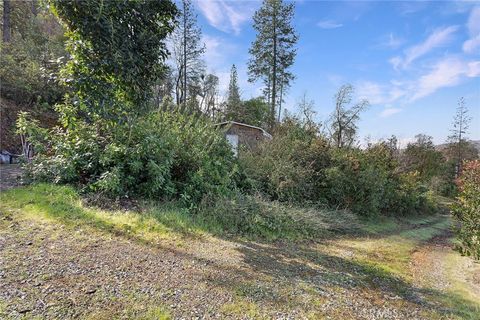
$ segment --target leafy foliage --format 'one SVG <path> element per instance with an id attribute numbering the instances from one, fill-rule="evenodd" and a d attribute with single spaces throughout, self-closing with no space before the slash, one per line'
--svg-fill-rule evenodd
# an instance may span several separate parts
<path id="1" fill-rule="evenodd" d="M 133 116 L 147 111 L 152 94 L 152 87 L 166 69 L 160 62 L 166 59 L 168 53 L 164 39 L 173 31 L 177 9 L 171 1 L 165 0 L 148 1 L 144 0 L 132 1 L 98 1 L 92 0 L 84 1 L 50 0 L 53 10 L 63 23 L 67 31 L 67 48 L 72 57 L 64 71 L 65 81 L 74 89 L 75 95 L 73 100 L 78 112 L 92 121 L 98 117 L 111 122 L 126 122 Z"/>
<path id="2" fill-rule="evenodd" d="M 250 179 L 253 189 L 264 193 L 272 199 L 283 201 L 299 202 L 307 200 L 314 201 L 316 194 L 317 183 L 321 169 L 325 167 L 329 161 L 328 148 L 327 142 L 314 131 L 310 130 L 301 119 L 294 117 L 287 117 L 285 121 L 277 126 L 273 135 L 273 140 L 260 146 L 259 152 L 247 153 L 241 160 L 245 173 Z"/>
<path id="3" fill-rule="evenodd" d="M 43 152 L 47 141 L 46 139 L 48 135 L 48 129 L 42 128 L 39 124 L 39 120 L 31 118 L 29 113 L 25 112 L 20 112 L 17 119 L 16 124 L 16 132 L 20 137 L 22 145 L 22 153 L 24 157 L 24 160 L 28 162 L 34 151 L 39 152 Z"/>
<path id="4" fill-rule="evenodd" d="M 332 155 L 333 165 L 326 170 L 326 180 L 324 192 L 329 204 L 350 209 L 355 212 L 365 216 L 377 216 L 381 214 L 389 214 L 402 215 L 428 211 L 429 205 L 427 194 L 427 189 L 422 186 L 416 175 L 408 174 L 401 174 L 398 170 L 398 163 L 390 147 L 385 142 L 370 146 L 364 151 L 357 149 L 344 150 L 340 149 L 333 149 Z"/>
<path id="5" fill-rule="evenodd" d="M 226 194 L 231 190 L 236 169 L 231 151 L 227 143 L 208 120 L 197 114 L 188 114 L 176 109 L 167 98 L 159 110 L 153 111 L 151 101 L 153 86 L 162 74 L 167 53 L 164 40 L 173 28 L 176 9 L 173 3 L 165 0 L 151 1 L 121 1 L 105 2 L 89 1 L 75 2 L 59 0 L 52 0 L 55 12 L 67 27 L 68 48 L 72 55 L 72 59 L 63 72 L 72 88 L 75 95 L 57 107 L 60 115 L 60 126 L 48 131 L 41 139 L 29 134 L 30 141 L 37 146 L 37 155 L 29 167 L 30 177 L 34 180 L 77 184 L 87 191 L 92 191 L 112 197 L 134 197 L 154 199 L 178 199 L 188 206 L 196 206 L 207 194 L 213 197 Z M 24 133 L 39 132 L 35 123 L 25 126 L 23 119 L 18 126 Z"/>
<path id="6" fill-rule="evenodd" d="M 57 183 L 72 183 L 82 185 L 85 190 L 104 194 L 111 197 L 136 197 L 162 200 L 180 199 L 187 205 L 196 205 L 206 196 L 227 195 L 233 184 L 233 177 L 236 171 L 230 148 L 219 132 L 215 130 L 209 121 L 194 115 L 187 115 L 183 113 L 158 111 L 138 119 L 135 126 L 129 130 L 125 125 L 107 133 L 100 127 L 94 127 L 84 122 L 77 123 L 76 129 L 64 131 L 58 128 L 50 132 L 50 147 L 36 157 L 29 167 L 31 179 L 43 181 L 53 181 Z"/>
<path id="7" fill-rule="evenodd" d="M 72 57 L 61 74 L 70 90 L 63 104 L 57 105 L 60 125 L 50 131 L 42 128 L 23 113 L 18 120 L 18 132 L 25 143 L 24 149 L 35 148 L 37 156 L 28 166 L 28 174 L 32 180 L 78 185 L 86 191 L 114 198 L 143 198 L 164 201 L 180 201 L 189 208 L 195 208 L 199 218 L 218 223 L 225 229 L 236 233 L 269 237 L 283 233 L 315 235 L 314 228 L 298 223 L 290 213 L 288 205 L 318 206 L 349 210 L 361 216 L 402 215 L 429 211 L 431 207 L 430 195 L 425 186 L 444 171 L 442 155 L 436 151 L 430 138 L 422 135 L 401 154 L 394 140 L 369 145 L 365 150 L 355 147 L 358 121 L 361 113 L 369 104 L 364 100 L 353 104 L 353 86 L 343 85 L 335 96 L 336 104 L 328 125 L 329 134 L 322 132 L 322 126 L 314 121 L 313 102 L 302 98 L 299 115 L 287 115 L 282 122 L 274 127 L 276 108 L 281 106 L 283 90 L 287 89 L 293 77 L 289 70 L 294 61 L 297 36 L 291 24 L 294 6 L 279 0 L 265 0 L 254 18 L 258 36 L 251 49 L 252 59 L 249 65 L 250 81 L 263 80 L 266 87 L 265 97 L 241 102 L 236 69 L 233 65 L 225 113 L 226 118 L 259 126 L 269 124 L 274 128 L 272 140 L 260 145 L 259 150 L 243 152 L 237 162 L 224 138 L 205 115 L 215 117 L 219 80 L 214 74 L 205 76 L 202 55 L 204 51 L 191 0 L 182 1 L 183 8 L 180 23 L 176 23 L 177 9 L 170 0 L 102 1 L 89 0 L 80 1 L 50 0 L 53 9 L 67 30 L 67 48 Z M 169 53 L 164 41 L 177 27 L 173 37 L 175 69 L 168 69 L 164 63 Z M 169 94 L 175 91 L 177 105 L 172 104 Z M 276 202 L 265 202 L 262 197 Z"/>
<path id="8" fill-rule="evenodd" d="M 480 160 L 475 160 L 473 161 L 469 161 L 464 164 L 462 174 L 458 181 L 460 192 L 456 199 L 456 201 L 452 208 L 454 216 L 461 226 L 456 230 L 457 236 L 460 241 L 459 250 L 465 254 L 470 255 L 476 259 L 480 259 Z"/>
<path id="9" fill-rule="evenodd" d="M 63 44 L 64 40 L 62 28 L 53 15 L 36 1 L 9 1 L 10 7 L 10 23 L 13 30 L 9 42 L 2 42 L 0 49 L 0 69 L 1 95 L 19 104 L 38 105 L 51 105 L 59 101 L 64 94 L 64 90 L 57 81 L 57 73 L 66 55 Z"/>
<path id="10" fill-rule="evenodd" d="M 278 125 L 271 141 L 262 145 L 258 153 L 248 154 L 240 161 L 252 189 L 262 192 L 274 200 L 298 203 L 315 203 L 337 208 L 347 209 L 364 216 L 377 216 L 381 214 L 403 215 L 418 212 L 429 212 L 430 202 L 427 190 L 421 183 L 417 173 L 401 173 L 395 150 L 386 142 L 369 146 L 366 150 L 351 148 L 335 148 L 320 134 L 319 129 L 308 117 L 299 117 L 291 116 L 286 118 L 282 124 Z"/>
<path id="11" fill-rule="evenodd" d="M 242 102 L 245 112 L 239 120 L 241 122 L 252 125 L 262 127 L 266 127 L 268 123 L 269 111 L 269 107 L 262 97 L 256 97 L 258 98 L 253 98 Z"/>
<path id="12" fill-rule="evenodd" d="M 442 164 L 444 163 L 442 153 L 436 150 L 431 137 L 423 134 L 416 135 L 416 142 L 408 144 L 402 155 L 404 169 L 410 172 L 417 172 L 423 181 L 428 181 L 433 177 L 439 175 L 443 169 Z"/>

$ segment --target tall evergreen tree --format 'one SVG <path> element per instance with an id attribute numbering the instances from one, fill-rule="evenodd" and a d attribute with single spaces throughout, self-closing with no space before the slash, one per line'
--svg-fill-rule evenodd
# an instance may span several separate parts
<path id="1" fill-rule="evenodd" d="M 179 6 L 180 12 L 178 24 L 172 36 L 173 44 L 173 53 L 176 71 L 175 78 L 175 91 L 177 104 L 185 103 L 189 98 L 194 99 L 200 85 L 201 81 L 201 77 L 204 73 L 205 66 L 202 57 L 205 51 L 205 45 L 201 43 L 201 30 L 197 23 L 197 16 L 194 10 L 191 0 L 182 0 Z"/>
<path id="2" fill-rule="evenodd" d="M 251 58 L 248 64 L 249 72 L 249 81 L 253 82 L 258 80 L 262 80 L 265 86 L 264 91 L 265 98 L 269 101 L 270 107 L 270 125 L 271 129 L 275 125 L 276 111 L 277 107 L 280 108 L 284 93 L 285 93 L 294 77 L 289 69 L 293 65 L 296 54 L 295 44 L 298 42 L 298 36 L 292 24 L 295 8 L 293 3 L 286 3 L 282 0 L 264 0 L 262 6 L 255 14 L 253 18 L 254 22 L 254 28 L 257 32 L 257 36 L 249 51 Z"/>
<path id="3" fill-rule="evenodd" d="M 454 149 L 455 157 L 455 177 L 458 177 L 461 171 L 462 163 L 465 157 L 465 152 L 468 148 L 468 144 L 467 137 L 469 126 L 472 118 L 468 114 L 468 109 L 464 97 L 461 97 L 459 100 L 457 109 L 456 114 L 454 118 L 453 124 L 453 128 L 451 130 L 451 134 L 448 138 L 452 148 Z"/>
<path id="4" fill-rule="evenodd" d="M 240 121 L 243 112 L 242 108 L 242 104 L 240 96 L 240 92 L 238 84 L 238 76 L 236 67 L 233 63 L 231 70 L 229 85 L 228 90 L 227 99 L 225 108 L 226 114 L 226 118 L 230 120 Z"/>

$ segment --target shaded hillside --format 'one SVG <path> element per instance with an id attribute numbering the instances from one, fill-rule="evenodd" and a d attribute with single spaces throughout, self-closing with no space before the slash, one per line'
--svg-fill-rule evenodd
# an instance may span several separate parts
<path id="1" fill-rule="evenodd" d="M 21 153 L 21 143 L 19 138 L 15 133 L 15 125 L 18 114 L 22 111 L 30 112 L 34 118 L 38 119 L 42 127 L 52 127 L 56 124 L 57 118 L 56 114 L 52 110 L 46 109 L 41 109 L 38 107 L 33 107 L 26 105 L 19 105 L 10 100 L 0 98 L 0 149 L 8 151 L 12 153 Z"/>
<path id="2" fill-rule="evenodd" d="M 469 141 L 478 151 L 480 154 L 480 140 L 469 140 Z M 443 143 L 443 144 L 436 145 L 436 147 L 435 148 L 440 151 L 444 150 L 448 145 L 447 143 Z"/>
<path id="3" fill-rule="evenodd" d="M 475 140 L 470 142 L 472 142 L 472 143 L 480 153 L 480 140 Z"/>

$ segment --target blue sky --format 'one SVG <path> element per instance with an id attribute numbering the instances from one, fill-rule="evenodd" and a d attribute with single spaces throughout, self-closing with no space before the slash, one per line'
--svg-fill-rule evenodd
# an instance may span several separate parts
<path id="1" fill-rule="evenodd" d="M 465 96 L 472 120 L 469 137 L 480 141 L 480 4 L 473 2 L 396 2 L 392 1 L 374 2 L 362 1 L 348 2 L 296 1 L 296 14 L 294 23 L 300 37 L 297 56 L 293 70 L 297 77 L 286 98 L 286 108 L 294 112 L 297 101 L 305 94 L 315 102 L 315 109 L 319 121 L 325 120 L 334 107 L 333 95 L 342 84 L 349 83 L 355 85 L 357 98 L 367 98 L 372 105 L 363 115 L 360 125 L 360 137 L 376 140 L 395 134 L 404 145 L 418 133 L 425 133 L 433 136 L 436 143 L 444 142 L 449 132 L 458 99 Z M 197 0 L 195 4 L 207 49 L 205 57 L 209 71 L 219 75 L 222 91 L 227 87 L 230 68 L 233 63 L 237 65 L 242 95 L 245 99 L 259 95 L 262 84 L 252 84 L 247 81 L 248 50 L 256 35 L 251 25 L 253 12 L 261 5 L 260 1 L 231 1 Z"/>

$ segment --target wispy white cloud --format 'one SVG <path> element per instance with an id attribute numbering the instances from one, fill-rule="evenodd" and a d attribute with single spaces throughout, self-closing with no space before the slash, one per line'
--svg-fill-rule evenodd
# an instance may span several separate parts
<path id="1" fill-rule="evenodd" d="M 384 91 L 381 85 L 370 81 L 366 81 L 364 82 L 360 82 L 357 86 L 357 92 L 359 92 L 359 98 L 363 99 L 367 99 L 370 103 L 375 104 L 381 104 L 386 102 L 385 98 Z"/>
<path id="2" fill-rule="evenodd" d="M 380 117 L 385 118 L 389 117 L 402 111 L 402 109 L 398 108 L 390 108 L 392 107 L 384 109 L 380 114 Z"/>
<path id="3" fill-rule="evenodd" d="M 208 34 L 204 34 L 202 38 L 202 42 L 205 43 L 206 49 L 204 57 L 207 67 L 207 72 L 214 74 L 219 78 L 219 92 L 221 100 L 225 97 L 230 78 L 230 73 L 232 65 L 232 57 L 238 54 L 239 49 L 239 45 L 233 41 L 227 36 L 220 36 Z M 258 87 L 254 84 L 248 82 L 247 73 L 247 67 L 245 63 L 240 63 L 236 65 L 238 74 L 239 85 L 242 91 L 241 94 L 246 99 L 260 95 Z"/>
<path id="4" fill-rule="evenodd" d="M 463 47 L 464 52 L 469 53 L 474 53 L 479 51 L 480 49 L 480 35 L 477 35 L 477 36 L 470 39 L 464 42 Z"/>
<path id="5" fill-rule="evenodd" d="M 464 42 L 463 47 L 463 51 L 466 53 L 478 53 L 480 50 L 480 6 L 478 6 L 473 8 L 470 14 L 469 19 L 467 25 L 468 31 L 471 38 Z"/>
<path id="6" fill-rule="evenodd" d="M 475 78 L 480 77 L 480 60 L 466 60 L 458 56 L 447 56 L 438 60 L 421 72 L 416 74 L 415 79 L 411 80 L 393 80 L 388 83 L 382 84 L 370 81 L 361 81 L 356 83 L 356 87 L 360 98 L 364 98 L 374 105 L 383 105 L 387 108 L 379 115 L 383 117 L 389 116 L 400 111 L 389 109 L 399 109 L 390 107 L 394 103 L 401 106 L 413 102 L 430 95 L 442 88 L 455 86 L 465 81 L 470 78 Z"/>
<path id="7" fill-rule="evenodd" d="M 241 32 L 242 25 L 251 18 L 255 10 L 259 3 L 255 1 L 237 1 L 215 0 L 197 0 L 198 6 L 201 12 L 212 26 L 224 32 L 238 34 Z"/>
<path id="8" fill-rule="evenodd" d="M 223 54 L 226 49 L 230 48 L 231 45 L 219 37 L 212 36 L 205 34 L 202 36 L 202 40 L 205 45 L 205 53 L 204 57 L 207 64 L 207 66 L 215 68 L 219 65 L 222 65 L 223 61 L 226 58 Z"/>
<path id="9" fill-rule="evenodd" d="M 413 62 L 419 58 L 430 52 L 434 49 L 445 45 L 450 42 L 454 33 L 458 30 L 458 26 L 450 26 L 443 28 L 437 29 L 433 32 L 428 37 L 425 41 L 421 43 L 411 47 L 405 50 L 403 56 L 398 56 L 394 57 L 389 60 L 393 67 L 397 70 L 401 68 L 406 68 Z"/>
<path id="10" fill-rule="evenodd" d="M 427 73 L 420 77 L 418 81 L 414 85 L 414 94 L 411 96 L 410 101 L 414 101 L 429 95 L 441 88 L 454 86 L 460 83 L 463 79 L 476 77 L 480 76 L 480 61 L 466 61 L 459 58 L 446 58 L 437 62 Z"/>
<path id="11" fill-rule="evenodd" d="M 225 91 L 228 86 L 229 77 L 231 65 L 228 60 L 228 57 L 236 50 L 236 46 L 230 42 L 225 39 L 221 37 L 204 34 L 201 40 L 205 43 L 206 49 L 204 57 L 207 67 L 209 73 L 212 73 L 219 77 L 219 88 L 221 92 Z"/>
<path id="12" fill-rule="evenodd" d="M 399 10 L 400 14 L 405 15 L 415 14 L 416 13 L 425 10 L 428 5 L 429 4 L 425 1 L 400 1 L 396 3 Z"/>
<path id="13" fill-rule="evenodd" d="M 400 37 L 396 35 L 392 32 L 389 33 L 384 35 L 378 38 L 376 42 L 373 46 L 374 48 L 378 48 L 385 49 L 385 48 L 390 49 L 397 49 L 403 45 L 406 42 L 405 39 Z"/>
<path id="14" fill-rule="evenodd" d="M 396 49 L 405 43 L 405 40 L 401 38 L 397 37 L 392 33 L 389 33 L 388 37 L 381 43 L 382 46 L 387 47 L 392 49 Z"/>
<path id="15" fill-rule="evenodd" d="M 317 26 L 323 29 L 334 29 L 339 28 L 343 26 L 343 24 L 335 22 L 336 21 L 330 20 L 322 20 L 317 23 Z"/>
<path id="16" fill-rule="evenodd" d="M 415 65 L 416 68 L 406 68 L 418 59 L 426 55 L 435 49 L 444 46 L 450 42 L 454 34 L 459 28 L 459 26 L 454 25 L 437 29 L 430 34 L 425 41 L 409 48 L 404 51 L 402 55 L 391 58 L 388 62 L 398 71 L 403 71 L 403 77 L 407 77 L 407 80 L 399 81 L 392 81 L 390 85 L 381 87 L 376 94 L 373 94 L 374 100 L 382 102 L 393 102 L 400 98 L 405 102 L 412 102 L 428 96 L 436 92 L 442 88 L 455 86 L 465 81 L 469 78 L 480 77 L 480 61 L 469 59 L 461 53 L 445 55 L 431 62 L 431 60 L 419 66 Z M 467 25 L 470 39 L 463 43 L 463 51 L 467 53 L 471 53 L 480 48 L 480 7 L 476 6 L 471 10 Z M 398 91 L 398 94 L 387 94 L 388 91 L 393 92 Z M 388 100 L 386 97 L 392 97 Z"/>
<path id="17" fill-rule="evenodd" d="M 330 84 L 335 85 L 333 86 L 338 87 L 342 85 L 345 81 L 344 77 L 338 74 L 330 73 L 326 75 L 326 78 Z"/>
<path id="18" fill-rule="evenodd" d="M 395 70 L 399 70 L 403 63 L 403 61 L 401 57 L 397 56 L 388 60 L 388 62 L 392 65 Z"/>
<path id="19" fill-rule="evenodd" d="M 358 94 L 360 99 L 367 99 L 371 104 L 376 105 L 386 105 L 392 103 L 405 96 L 406 96 L 407 92 L 404 87 L 404 83 L 396 81 L 393 81 L 387 84 L 381 84 L 370 81 L 362 81 L 356 84 Z"/>

